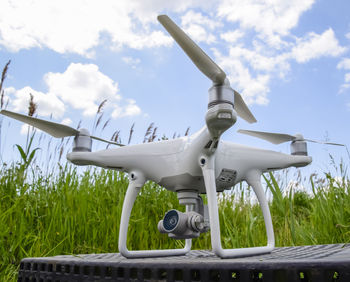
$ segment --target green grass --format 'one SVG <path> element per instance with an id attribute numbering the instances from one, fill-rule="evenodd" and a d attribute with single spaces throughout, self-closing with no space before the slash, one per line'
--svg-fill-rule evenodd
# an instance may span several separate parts
<path id="1" fill-rule="evenodd" d="M 20 260 L 25 257 L 48 256 L 63 254 L 118 252 L 118 234 L 122 205 L 128 182 L 127 175 L 113 171 L 89 168 L 79 176 L 74 166 L 60 167 L 57 175 L 46 175 L 37 169 L 28 169 L 22 164 L 2 165 L 0 175 L 0 281 L 12 281 L 16 280 Z M 298 191 L 282 194 L 286 187 L 281 187 L 273 174 L 267 174 L 264 179 L 273 196 L 270 205 L 275 232 L 277 246 L 337 243 L 348 243 L 350 236 L 350 208 L 349 179 L 345 176 L 338 180 L 328 174 L 322 179 L 311 178 L 309 183 L 311 194 Z M 133 249 L 152 249 L 182 247 L 183 242 L 170 239 L 157 231 L 157 223 L 163 217 L 165 212 L 172 208 L 183 210 L 179 205 L 176 194 L 168 191 L 152 183 L 147 183 L 136 201 L 132 214 L 129 230 L 128 248 Z M 264 245 L 266 241 L 264 222 L 259 205 L 251 199 L 252 190 L 241 185 L 236 187 L 231 193 L 225 193 L 220 201 L 220 217 L 222 232 L 222 242 L 225 247 L 243 247 Z M 194 248 L 210 249 L 210 234 L 206 233 L 194 240 Z"/>

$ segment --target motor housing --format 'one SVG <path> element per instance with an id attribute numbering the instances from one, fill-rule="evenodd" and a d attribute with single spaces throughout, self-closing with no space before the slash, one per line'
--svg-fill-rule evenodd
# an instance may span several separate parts
<path id="1" fill-rule="evenodd" d="M 72 151 L 75 152 L 91 152 L 92 146 L 92 140 L 90 136 L 90 134 L 88 130 L 84 128 L 82 128 L 81 130 L 80 128 L 79 134 L 75 136 L 73 144 L 73 147 Z"/>
<path id="2" fill-rule="evenodd" d="M 295 155 L 308 156 L 307 148 L 307 144 L 306 141 L 300 140 L 294 140 L 296 141 L 292 141 L 290 147 L 291 151 L 291 155 Z"/>
<path id="3" fill-rule="evenodd" d="M 214 139 L 219 138 L 221 134 L 231 127 L 235 123 L 237 119 L 237 115 L 234 109 L 234 90 L 230 86 L 228 80 L 226 79 L 224 85 L 213 85 L 209 90 L 209 95 L 208 110 L 205 117 L 207 126 L 209 131 Z"/>

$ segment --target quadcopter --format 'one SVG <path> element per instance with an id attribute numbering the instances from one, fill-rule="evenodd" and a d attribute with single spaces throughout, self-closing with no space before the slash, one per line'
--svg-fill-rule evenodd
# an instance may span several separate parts
<path id="1" fill-rule="evenodd" d="M 159 15 L 159 21 L 203 74 L 207 76 L 213 83 L 209 91 L 208 109 L 205 118 L 206 125 L 193 135 L 174 139 L 126 146 L 91 135 L 87 129 L 77 129 L 61 124 L 3 110 L 0 113 L 33 126 L 57 138 L 74 136 L 73 148 L 66 158 L 75 165 L 92 165 L 108 169 L 112 169 L 128 173 L 129 182 L 122 209 L 118 245 L 120 253 L 127 258 L 185 255 L 191 250 L 192 238 L 197 238 L 202 233 L 210 231 L 212 251 L 221 258 L 231 258 L 269 253 L 274 249 L 275 241 L 270 211 L 261 182 L 262 173 L 292 167 L 303 167 L 311 163 L 312 159 L 307 153 L 306 141 L 319 142 L 314 140 L 304 139 L 301 134 L 294 135 L 244 130 L 238 132 L 261 138 L 276 144 L 291 141 L 291 154 L 288 154 L 241 145 L 220 140 L 223 133 L 235 124 L 238 115 L 249 123 L 257 121 L 238 92 L 232 89 L 224 71 L 166 15 Z M 178 249 L 150 250 L 128 250 L 126 242 L 130 216 L 135 200 L 146 181 L 152 181 L 171 191 L 176 192 L 180 204 L 185 206 L 185 213 L 174 209 L 168 211 L 158 225 L 158 230 L 175 239 L 185 239 L 185 247 Z M 223 249 L 221 242 L 217 193 L 231 188 L 242 181 L 246 181 L 254 190 L 262 210 L 267 236 L 267 246 L 231 249 Z M 118 147 L 92 152 L 92 139 L 114 144 Z M 207 206 L 203 202 L 201 194 L 207 194 Z M 341 144 L 322 142 L 337 145 Z"/>

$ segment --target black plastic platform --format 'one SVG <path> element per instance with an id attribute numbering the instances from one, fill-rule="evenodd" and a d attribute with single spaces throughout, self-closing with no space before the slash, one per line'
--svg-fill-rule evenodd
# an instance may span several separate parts
<path id="1" fill-rule="evenodd" d="M 269 281 L 276 282 L 309 281 L 321 282 L 328 281 L 350 281 L 350 244 L 334 244 L 332 245 L 321 245 L 277 248 L 270 254 L 234 259 L 223 259 L 219 258 L 209 251 L 191 251 L 185 256 L 156 258 L 126 259 L 118 253 L 56 256 L 43 258 L 26 258 L 21 261 L 18 281 L 54 282 L 59 281 Z"/>

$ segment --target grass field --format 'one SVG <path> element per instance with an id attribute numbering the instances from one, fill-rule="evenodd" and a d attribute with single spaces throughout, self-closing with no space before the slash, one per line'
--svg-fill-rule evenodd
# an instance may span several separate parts
<path id="1" fill-rule="evenodd" d="M 47 175 L 22 163 L 1 166 L 0 177 L 0 281 L 16 281 L 19 261 L 24 257 L 49 256 L 64 254 L 117 252 L 118 232 L 122 205 L 128 182 L 127 175 L 113 171 L 91 168 L 80 174 L 73 166 L 67 165 L 58 169 L 58 173 L 54 175 Z M 283 246 L 348 242 L 350 237 L 350 207 L 349 180 L 344 171 L 342 177 L 335 177 L 327 173 L 321 178 L 311 177 L 309 183 L 310 193 L 281 187 L 273 174 L 264 175 L 267 188 L 271 194 L 270 206 L 274 225 L 277 246 Z M 148 249 L 180 247 L 183 241 L 175 241 L 158 232 L 157 223 L 169 209 L 174 208 L 181 210 L 175 193 L 166 190 L 152 183 L 147 183 L 140 193 L 133 210 L 129 232 L 128 248 L 133 249 Z M 264 223 L 260 208 L 253 199 L 251 190 L 247 187 L 238 185 L 232 191 L 225 193 L 220 203 L 220 217 L 222 232 L 222 242 L 225 247 L 243 247 L 265 245 L 266 239 Z M 210 249 L 210 234 L 206 233 L 193 240 L 194 248 Z"/>

